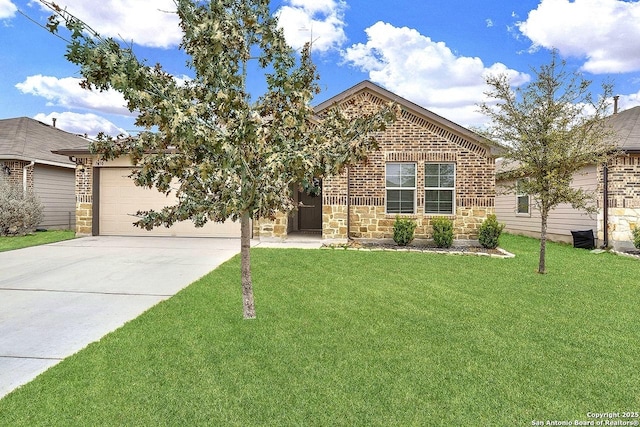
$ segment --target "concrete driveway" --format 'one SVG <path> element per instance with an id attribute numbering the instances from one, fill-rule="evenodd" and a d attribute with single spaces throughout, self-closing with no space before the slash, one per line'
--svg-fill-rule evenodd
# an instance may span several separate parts
<path id="1" fill-rule="evenodd" d="M 0 397 L 31 380 L 50 367 L 131 320 L 159 302 L 168 298 L 239 252 L 240 244 L 239 239 L 138 237 L 113 237 L 102 236 L 83 238 L 47 245 L 0 253 Z"/>

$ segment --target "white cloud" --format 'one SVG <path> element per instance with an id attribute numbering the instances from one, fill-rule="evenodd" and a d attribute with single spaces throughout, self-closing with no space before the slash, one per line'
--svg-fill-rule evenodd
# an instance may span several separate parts
<path id="1" fill-rule="evenodd" d="M 530 12 L 526 21 L 518 23 L 519 30 L 533 42 L 533 50 L 540 46 L 548 49 L 557 48 L 562 55 L 587 58 L 582 70 L 596 74 L 609 73 L 622 73 L 640 70 L 640 44 L 636 42 L 640 37 L 640 1 L 606 0 L 542 0 L 536 9 Z"/>
<path id="2" fill-rule="evenodd" d="M 12 18 L 15 14 L 17 10 L 17 7 L 9 0 L 0 0 L 0 19 Z"/>
<path id="3" fill-rule="evenodd" d="M 104 118 L 91 113 L 87 114 L 82 114 L 71 112 L 54 112 L 46 115 L 42 113 L 36 115 L 33 118 L 47 124 L 53 124 L 53 118 L 56 118 L 56 127 L 71 133 L 81 135 L 86 135 L 91 138 L 96 137 L 98 133 L 103 132 L 109 135 L 114 136 L 127 133 L 124 129 L 120 128 L 111 122 Z"/>
<path id="4" fill-rule="evenodd" d="M 344 12 L 347 6 L 345 0 L 285 0 L 286 5 L 281 7 L 276 13 L 279 19 L 279 25 L 283 30 L 287 41 L 295 50 L 300 48 L 307 42 L 313 39 L 313 49 L 320 52 L 324 52 L 341 47 L 347 40 L 344 28 L 346 24 L 344 20 Z"/>
<path id="5" fill-rule="evenodd" d="M 182 33 L 179 26 L 179 21 L 173 0 L 134 1 L 124 0 L 103 0 L 97 1 L 75 0 L 56 0 L 55 3 L 66 9 L 75 16 L 83 20 L 102 35 L 148 47 L 168 48 L 177 46 L 181 42 Z"/>
<path id="6" fill-rule="evenodd" d="M 386 23 L 378 22 L 366 30 L 369 39 L 366 44 L 354 44 L 343 53 L 345 61 L 369 74 L 370 79 L 403 97 L 461 125 L 476 126 L 486 122 L 486 118 L 477 111 L 477 104 L 485 100 L 484 92 L 488 89 L 484 77 L 489 74 L 506 74 L 515 86 L 529 81 L 529 75 L 509 69 L 499 62 L 487 68 L 479 57 L 456 56 L 443 42 L 435 42 L 411 28 L 398 28 Z"/>
<path id="7" fill-rule="evenodd" d="M 486 19 L 486 25 L 489 29 L 490 28 L 494 26 L 494 23 L 492 19 Z"/>
<path id="8" fill-rule="evenodd" d="M 619 107 L 619 111 L 626 110 L 640 105 L 640 90 L 636 93 L 628 94 L 624 95 L 620 95 L 619 101 L 618 103 Z"/>
<path id="9" fill-rule="evenodd" d="M 89 91 L 80 87 L 81 79 L 69 77 L 60 79 L 52 76 L 33 75 L 26 78 L 24 82 L 15 85 L 23 93 L 42 97 L 48 100 L 47 106 L 59 106 L 72 109 L 86 109 L 97 110 L 105 113 L 131 116 L 132 114 L 126 107 L 126 102 L 123 97 L 119 92 L 112 90 L 101 92 L 95 90 Z"/>

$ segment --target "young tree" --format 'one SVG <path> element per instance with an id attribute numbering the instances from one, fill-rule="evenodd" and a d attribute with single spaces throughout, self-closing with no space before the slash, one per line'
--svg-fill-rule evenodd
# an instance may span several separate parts
<path id="1" fill-rule="evenodd" d="M 135 138 L 115 138 L 101 134 L 92 148 L 108 160 L 127 153 L 140 168 L 131 174 L 136 184 L 166 193 L 175 192 L 178 202 L 159 211 L 138 212 L 141 218 L 135 225 L 148 229 L 189 219 L 200 227 L 208 221 L 240 220 L 241 224 L 242 293 L 245 319 L 255 317 L 250 265 L 250 219 L 273 218 L 277 211 L 286 212 L 295 208 L 291 195 L 291 186 L 317 176 L 337 173 L 343 166 L 363 160 L 377 145 L 372 133 L 383 129 L 395 117 L 395 109 L 389 106 L 371 114 L 349 119 L 336 107 L 321 119 L 315 117 L 309 102 L 319 90 L 316 71 L 310 57 L 310 45 L 305 46 L 299 59 L 287 44 L 275 18 L 271 14 L 268 0 L 175 0 L 183 36 L 181 47 L 190 58 L 187 64 L 195 76 L 189 81 L 179 82 L 159 65 L 151 67 L 137 59 L 130 46 L 124 46 L 112 38 L 104 38 L 78 18 L 49 1 L 40 0 L 54 12 L 47 26 L 55 34 L 62 22 L 70 32 L 66 59 L 80 66 L 84 88 L 103 90 L 113 88 L 123 94 L 130 110 L 138 112 L 136 124 L 147 129 Z M 246 90 L 251 60 L 256 62 L 267 88 L 264 94 L 254 100 Z"/>
<path id="2" fill-rule="evenodd" d="M 603 84 L 601 95 L 595 100 L 589 89 L 591 82 L 584 79 L 580 74 L 566 71 L 566 62 L 558 59 L 558 52 L 552 51 L 550 63 L 534 71 L 536 79 L 525 86 L 513 89 L 506 75 L 487 76 L 486 81 L 490 88 L 486 95 L 495 102 L 485 102 L 480 105 L 480 110 L 491 119 L 488 136 L 505 144 L 505 164 L 511 163 L 518 175 L 527 179 L 521 181 L 521 190 L 530 195 L 541 213 L 540 246 L 538 273 L 545 273 L 547 222 L 550 211 L 562 203 L 570 203 L 574 208 L 592 212 L 596 211 L 593 194 L 571 186 L 573 175 L 585 166 L 605 163 L 615 150 L 611 129 L 606 124 L 605 119 L 612 90 L 611 84 Z"/>

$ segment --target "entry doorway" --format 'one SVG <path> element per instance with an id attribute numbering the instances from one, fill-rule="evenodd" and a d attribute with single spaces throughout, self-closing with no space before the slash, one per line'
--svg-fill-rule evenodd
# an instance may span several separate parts
<path id="1" fill-rule="evenodd" d="M 314 184 L 318 189 L 318 191 L 309 192 L 302 190 L 298 190 L 298 231 L 315 231 L 317 232 L 322 230 L 322 197 L 321 193 L 322 183 L 321 179 L 314 179 Z"/>

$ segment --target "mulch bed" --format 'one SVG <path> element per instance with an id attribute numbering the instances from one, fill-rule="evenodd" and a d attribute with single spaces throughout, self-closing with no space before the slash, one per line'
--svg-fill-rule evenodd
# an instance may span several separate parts
<path id="1" fill-rule="evenodd" d="M 345 244 L 331 245 L 327 247 L 357 250 L 382 251 L 399 251 L 414 252 L 433 253 L 457 255 L 474 255 L 498 257 L 512 257 L 515 256 L 499 248 L 493 249 L 488 249 L 481 246 L 453 246 L 449 248 L 439 248 L 432 244 L 424 243 L 413 243 L 407 246 L 400 246 L 392 243 L 368 242 L 351 241 Z"/>

